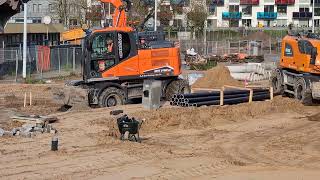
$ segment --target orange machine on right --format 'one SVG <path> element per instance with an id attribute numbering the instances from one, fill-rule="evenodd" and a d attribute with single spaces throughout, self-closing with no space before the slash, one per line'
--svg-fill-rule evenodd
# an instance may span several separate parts
<path id="1" fill-rule="evenodd" d="M 320 52 L 320 37 L 315 34 L 310 33 L 306 35 L 297 34 L 295 35 L 288 35 L 284 37 L 282 41 L 282 45 L 281 56 L 279 66 L 273 73 L 271 79 L 271 83 L 275 94 L 289 95 L 294 97 L 306 105 L 310 105 L 315 102 L 320 100 L 320 55 L 318 51 Z"/>

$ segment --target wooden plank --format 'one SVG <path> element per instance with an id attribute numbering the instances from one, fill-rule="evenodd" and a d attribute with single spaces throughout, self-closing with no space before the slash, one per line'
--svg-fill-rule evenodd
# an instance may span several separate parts
<path id="1" fill-rule="evenodd" d="M 32 92 L 30 90 L 30 100 L 29 98 L 30 101 L 29 103 L 31 107 L 32 105 Z"/>
<path id="2" fill-rule="evenodd" d="M 252 103 L 253 99 L 253 90 L 251 88 L 249 98 L 249 103 Z"/>
<path id="3" fill-rule="evenodd" d="M 226 85 L 223 86 L 226 88 L 228 88 L 237 89 L 250 91 L 252 89 L 248 88 L 241 87 Z"/>
<path id="4" fill-rule="evenodd" d="M 196 90 L 201 91 L 211 91 L 209 92 L 214 91 L 220 91 L 220 89 L 216 89 L 204 88 L 192 88 L 193 91 L 198 91 Z"/>
<path id="5" fill-rule="evenodd" d="M 270 87 L 269 92 L 270 90 L 270 100 L 272 101 L 274 97 L 274 94 L 273 87 Z"/>
<path id="6" fill-rule="evenodd" d="M 222 87 L 220 91 L 220 106 L 223 106 L 224 104 L 224 87 Z"/>
<path id="7" fill-rule="evenodd" d="M 25 91 L 24 96 L 24 107 L 26 107 L 26 101 L 27 95 Z"/>
<path id="8" fill-rule="evenodd" d="M 41 123 L 45 123 L 46 121 L 49 122 L 53 122 L 59 120 L 55 117 L 41 116 L 37 117 L 25 116 L 11 116 L 10 118 L 14 120 L 14 121 L 25 122 Z"/>

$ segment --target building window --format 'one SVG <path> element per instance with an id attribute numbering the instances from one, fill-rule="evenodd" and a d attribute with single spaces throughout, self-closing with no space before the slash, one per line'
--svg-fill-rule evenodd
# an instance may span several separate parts
<path id="1" fill-rule="evenodd" d="M 37 4 L 33 4 L 33 12 L 36 12 L 37 8 Z"/>
<path id="2" fill-rule="evenodd" d="M 182 27 L 182 19 L 174 19 L 173 22 L 173 26 L 176 27 Z"/>
<path id="3" fill-rule="evenodd" d="M 278 5 L 277 7 L 277 11 L 279 15 L 286 15 L 287 13 L 287 6 L 282 5 Z"/>
<path id="4" fill-rule="evenodd" d="M 18 23 L 23 23 L 24 21 L 24 19 L 15 19 L 15 22 Z"/>
<path id="5" fill-rule="evenodd" d="M 274 5 L 265 5 L 264 8 L 264 12 L 274 12 Z"/>
<path id="6" fill-rule="evenodd" d="M 230 20 L 229 23 L 229 27 L 239 27 L 239 20 Z"/>
<path id="7" fill-rule="evenodd" d="M 37 12 L 41 12 L 41 4 L 38 4 Z"/>
<path id="8" fill-rule="evenodd" d="M 41 19 L 32 19 L 32 23 L 41 23 Z"/>
<path id="9" fill-rule="evenodd" d="M 300 7 L 299 10 L 299 12 L 309 12 L 309 7 Z"/>
<path id="10" fill-rule="evenodd" d="M 251 16 L 252 14 L 252 6 L 250 5 L 246 5 L 248 6 L 243 6 L 242 10 L 242 14 L 244 15 Z"/>
<path id="11" fill-rule="evenodd" d="M 48 12 L 53 12 L 53 6 L 54 5 L 50 4 L 48 6 Z"/>
<path id="12" fill-rule="evenodd" d="M 239 12 L 239 5 L 229 5 L 229 12 Z"/>
<path id="13" fill-rule="evenodd" d="M 316 16 L 320 16 L 320 8 L 316 8 L 315 6 L 314 11 L 315 11 L 314 14 Z"/>
<path id="14" fill-rule="evenodd" d="M 315 19 L 317 20 L 314 20 L 315 27 L 320 27 L 320 20 L 319 19 Z"/>
<path id="15" fill-rule="evenodd" d="M 212 4 L 211 3 L 208 7 L 208 11 L 210 15 L 216 15 L 216 6 Z"/>
<path id="16" fill-rule="evenodd" d="M 249 27 L 253 26 L 251 24 L 251 19 L 243 19 L 242 22 L 242 26 Z"/>

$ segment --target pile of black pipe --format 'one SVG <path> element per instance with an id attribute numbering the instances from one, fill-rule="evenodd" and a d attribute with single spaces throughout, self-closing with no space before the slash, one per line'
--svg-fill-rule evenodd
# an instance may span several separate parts
<path id="1" fill-rule="evenodd" d="M 170 102 L 170 105 L 174 106 L 189 107 L 198 107 L 206 105 L 206 106 L 215 105 L 220 105 L 220 91 L 213 91 L 211 92 L 203 92 L 187 94 L 175 94 L 172 98 Z M 250 91 L 248 90 L 225 90 L 223 93 L 223 105 L 230 105 L 242 103 L 249 102 Z M 252 101 L 263 101 L 269 99 L 270 99 L 270 93 L 269 89 L 253 89 L 253 92 Z"/>

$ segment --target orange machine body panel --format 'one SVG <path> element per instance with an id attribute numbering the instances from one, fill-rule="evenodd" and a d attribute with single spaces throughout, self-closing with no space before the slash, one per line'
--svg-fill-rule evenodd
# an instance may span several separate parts
<path id="1" fill-rule="evenodd" d="M 121 62 L 115 66 L 102 73 L 102 77 L 105 78 L 117 77 L 136 76 L 144 77 L 153 76 L 179 76 L 181 73 L 181 65 L 179 52 L 179 48 L 161 48 L 159 49 L 150 49 L 138 50 L 138 55 L 135 56 Z"/>
<path id="2" fill-rule="evenodd" d="M 293 36 L 285 36 L 282 41 L 282 47 L 280 65 L 282 68 L 286 68 L 301 72 L 316 74 L 320 74 L 320 40 L 316 39 L 312 39 Z M 317 48 L 318 52 L 317 56 L 316 57 L 315 64 L 311 64 L 311 55 L 309 54 L 301 53 L 299 49 L 299 45 L 298 44 L 299 40 L 305 40 L 309 41 L 312 45 L 312 46 Z"/>

